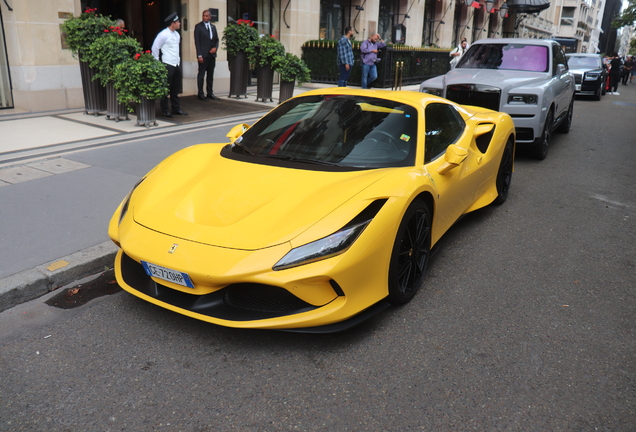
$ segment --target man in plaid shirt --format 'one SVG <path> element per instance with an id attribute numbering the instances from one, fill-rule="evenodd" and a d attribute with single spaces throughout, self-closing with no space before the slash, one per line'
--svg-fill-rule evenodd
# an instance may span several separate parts
<path id="1" fill-rule="evenodd" d="M 339 41 L 337 47 L 337 62 L 340 72 L 338 84 L 338 87 L 346 87 L 354 61 L 353 51 L 350 39 L 353 35 L 353 30 L 351 26 L 347 26 L 344 30 L 344 34 Z"/>

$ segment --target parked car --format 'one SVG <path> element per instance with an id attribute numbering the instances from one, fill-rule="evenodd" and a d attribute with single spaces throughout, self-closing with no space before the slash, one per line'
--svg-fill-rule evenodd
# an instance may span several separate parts
<path id="1" fill-rule="evenodd" d="M 602 95 L 606 94 L 607 69 L 600 54 L 574 53 L 566 54 L 568 62 L 569 70 L 573 73 L 575 81 L 575 95 L 588 95 L 593 96 L 596 101 L 601 100 Z"/>
<path id="2" fill-rule="evenodd" d="M 569 132 L 572 120 L 574 97 L 574 76 L 569 70 L 565 55 L 560 45 L 554 40 L 524 39 L 483 39 L 474 42 L 458 63 L 455 68 L 446 74 L 424 81 L 420 87 L 420 91 L 438 95 L 461 104 L 478 106 L 508 113 L 514 120 L 516 132 L 516 142 L 521 146 L 530 146 L 537 159 L 544 159 L 547 155 L 551 133 L 555 130 L 565 133 Z"/>
<path id="3" fill-rule="evenodd" d="M 237 124 L 229 133 L 230 143 L 196 145 L 177 152 L 159 164 L 137 184 L 114 213 L 107 233 L 120 248 L 115 263 L 116 280 L 126 291 L 149 302 L 196 319 L 230 327 L 334 332 L 354 325 L 389 305 L 409 302 L 421 286 L 433 245 L 462 215 L 492 204 L 503 204 L 508 194 L 514 165 L 514 124 L 509 115 L 480 108 L 467 108 L 441 98 L 408 91 L 363 90 L 330 88 L 304 93 L 278 106 L 251 127 Z"/>

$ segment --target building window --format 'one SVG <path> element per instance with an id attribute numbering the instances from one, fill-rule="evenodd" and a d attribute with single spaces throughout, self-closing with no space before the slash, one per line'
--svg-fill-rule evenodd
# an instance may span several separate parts
<path id="1" fill-rule="evenodd" d="M 227 17 L 228 23 L 236 21 L 240 19 L 250 20 L 254 22 L 254 26 L 260 35 L 271 35 L 278 39 L 280 35 L 280 0 L 227 0 Z"/>
<path id="2" fill-rule="evenodd" d="M 561 25 L 566 26 L 572 26 L 574 25 L 574 21 L 575 7 L 563 7 L 561 18 Z"/>
<path id="3" fill-rule="evenodd" d="M 399 3 L 395 0 L 380 0 L 379 10 L 378 25 L 378 32 L 383 40 L 388 41 L 392 41 L 392 36 L 393 18 L 398 11 Z"/>
<path id="4" fill-rule="evenodd" d="M 12 96 L 7 54 L 6 47 L 4 29 L 1 13 L 0 14 L 0 109 L 13 108 L 14 105 Z"/>
<path id="5" fill-rule="evenodd" d="M 341 0 L 320 0 L 320 30 L 319 38 L 325 40 L 338 40 L 342 34 L 342 29 L 340 28 L 342 19 L 341 14 L 343 3 Z"/>

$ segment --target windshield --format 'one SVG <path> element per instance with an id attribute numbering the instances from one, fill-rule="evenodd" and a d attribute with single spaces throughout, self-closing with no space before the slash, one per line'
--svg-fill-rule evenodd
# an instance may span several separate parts
<path id="1" fill-rule="evenodd" d="M 233 152 L 242 152 L 254 157 L 278 159 L 311 164 L 335 165 L 344 167 L 369 168 L 408 166 L 414 165 L 417 142 L 417 111 L 413 106 L 384 99 L 345 95 L 318 95 L 291 99 L 269 113 L 243 134 L 233 148 Z"/>
<path id="2" fill-rule="evenodd" d="M 461 58 L 456 68 L 470 68 L 527 71 L 538 72 L 547 72 L 549 63 L 547 46 L 523 44 L 476 44 L 471 46 L 467 52 Z"/>
<path id="3" fill-rule="evenodd" d="M 582 56 L 568 56 L 568 64 L 570 68 L 581 68 L 579 67 L 588 68 L 601 68 L 601 63 L 600 58 L 596 57 Z"/>

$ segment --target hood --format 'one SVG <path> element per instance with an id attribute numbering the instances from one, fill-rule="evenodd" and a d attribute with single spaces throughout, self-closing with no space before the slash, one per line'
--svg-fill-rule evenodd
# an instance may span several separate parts
<path id="1" fill-rule="evenodd" d="M 568 69 L 574 74 L 582 75 L 583 74 L 587 72 L 596 72 L 601 73 L 603 69 L 592 67 L 593 68 L 587 67 L 581 67 L 579 68 L 572 68 Z"/>
<path id="2" fill-rule="evenodd" d="M 544 82 L 546 79 L 546 73 L 538 72 L 532 72 L 513 70 L 474 69 L 471 68 L 456 68 L 445 74 L 445 85 L 458 84 L 481 84 L 501 88 L 512 88 Z"/>
<path id="3" fill-rule="evenodd" d="M 210 245 L 234 249 L 253 250 L 264 248 L 290 241 L 365 188 L 389 173 L 389 169 L 343 172 L 328 172 L 287 168 L 250 163 L 227 159 L 219 155 L 222 145 L 200 145 L 181 151 L 162 167 L 148 177 L 136 191 L 131 204 L 135 221 L 148 228 L 172 236 Z"/>

